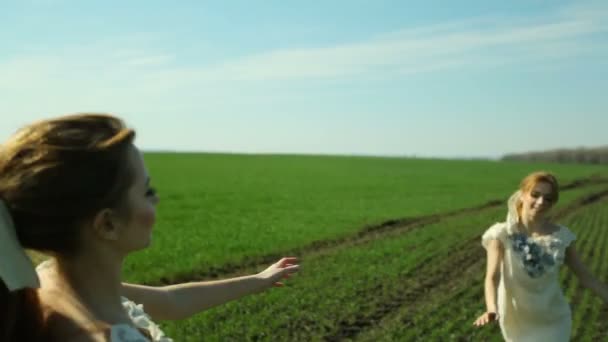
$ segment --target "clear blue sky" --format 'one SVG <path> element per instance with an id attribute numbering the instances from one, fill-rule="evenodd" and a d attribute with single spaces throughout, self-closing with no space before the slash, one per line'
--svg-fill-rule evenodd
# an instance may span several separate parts
<path id="1" fill-rule="evenodd" d="M 116 113 L 138 130 L 138 145 L 144 149 L 247 152 L 252 153 L 308 153 L 429 156 L 440 157 L 496 157 L 504 153 L 564 147 L 608 145 L 608 1 L 564 1 L 520 0 L 496 1 L 200 1 L 98 1 L 27 0 L 0 2 L 0 138 L 4 140 L 17 128 L 33 120 L 61 114 L 87 111 Z"/>

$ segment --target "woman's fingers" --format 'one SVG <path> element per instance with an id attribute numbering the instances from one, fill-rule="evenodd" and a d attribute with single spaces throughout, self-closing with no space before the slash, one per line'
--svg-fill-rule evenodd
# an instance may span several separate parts
<path id="1" fill-rule="evenodd" d="M 279 267 L 284 267 L 288 264 L 296 264 L 298 260 L 297 257 L 282 257 L 284 258 L 280 259 L 278 263 L 277 263 Z"/>
<path id="2" fill-rule="evenodd" d="M 275 269 L 275 274 L 282 276 L 286 275 L 290 275 L 299 271 L 300 266 L 298 265 L 293 265 L 287 267 Z"/>
<path id="3" fill-rule="evenodd" d="M 298 257 L 284 257 L 264 271 L 267 278 L 271 279 L 273 286 L 278 287 L 283 287 L 285 284 L 277 280 L 281 279 L 286 279 L 290 278 L 293 274 L 299 271 L 300 266 L 298 263 Z"/>
<path id="4" fill-rule="evenodd" d="M 485 325 L 489 322 L 488 315 L 486 314 L 484 314 L 478 318 L 475 322 L 474 325 L 477 326 L 481 326 Z"/>
<path id="5" fill-rule="evenodd" d="M 300 267 L 299 265 L 292 265 L 284 268 L 285 271 L 289 273 L 293 273 L 298 271 Z"/>
<path id="6" fill-rule="evenodd" d="M 498 314 L 494 313 L 485 313 L 479 317 L 474 323 L 475 326 L 482 326 L 487 324 L 498 320 Z"/>
<path id="7" fill-rule="evenodd" d="M 298 264 L 293 266 L 290 266 L 282 269 L 279 273 L 282 278 L 287 278 L 291 277 L 294 273 L 298 272 L 299 268 Z"/>

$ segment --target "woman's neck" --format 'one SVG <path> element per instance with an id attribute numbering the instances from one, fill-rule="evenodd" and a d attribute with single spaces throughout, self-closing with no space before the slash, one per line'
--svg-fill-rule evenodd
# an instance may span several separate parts
<path id="1" fill-rule="evenodd" d="M 121 274 L 123 258 L 113 257 L 99 257 L 99 254 L 89 253 L 84 253 L 75 257 L 57 257 L 57 285 L 62 286 L 66 294 L 73 297 L 87 311 L 93 314 L 97 320 L 103 321 L 109 324 L 124 323 L 128 317 L 122 307 L 121 300 Z"/>
<path id="2" fill-rule="evenodd" d="M 548 221 L 545 217 L 535 218 L 531 218 L 528 216 L 524 215 L 521 222 L 522 224 L 526 229 L 529 234 L 538 233 L 536 234 L 545 232 L 545 228 L 547 225 Z"/>

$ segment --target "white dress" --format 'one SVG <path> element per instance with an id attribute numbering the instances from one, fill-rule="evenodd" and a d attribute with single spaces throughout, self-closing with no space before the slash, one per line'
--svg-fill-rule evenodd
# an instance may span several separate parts
<path id="1" fill-rule="evenodd" d="M 125 324 L 116 324 L 111 326 L 110 335 L 112 342 L 173 342 L 173 340 L 165 336 L 158 326 L 150 318 L 144 311 L 142 304 L 136 304 L 124 297 L 121 297 L 121 302 L 125 310 L 132 321 L 133 325 Z M 52 266 L 52 258 L 41 263 L 36 268 L 37 273 L 44 272 L 44 271 Z M 145 336 L 136 328 L 139 328 L 147 332 L 153 338 L 151 339 Z"/>
<path id="2" fill-rule="evenodd" d="M 508 222 L 498 223 L 489 228 L 482 236 L 482 245 L 486 248 L 491 240 L 496 239 L 502 243 L 504 250 L 504 255 L 501 267 L 501 279 L 499 284 L 497 301 L 500 326 L 504 340 L 518 342 L 535 341 L 570 341 L 572 320 L 570 307 L 562 291 L 559 281 L 559 268 L 564 263 L 566 247 L 575 239 L 575 235 L 566 227 L 560 225 L 558 230 L 549 235 L 531 238 L 519 232 Z"/>
<path id="3" fill-rule="evenodd" d="M 173 340 L 165 336 L 161 329 L 151 319 L 143 310 L 143 304 L 136 304 L 124 297 L 121 297 L 121 301 L 124 308 L 133 322 L 133 324 L 139 328 L 147 331 L 152 338 L 151 342 L 173 342 Z M 147 342 L 151 340 L 144 336 L 140 331 L 129 325 L 123 324 L 118 325 L 113 325 L 111 329 L 111 342 Z"/>

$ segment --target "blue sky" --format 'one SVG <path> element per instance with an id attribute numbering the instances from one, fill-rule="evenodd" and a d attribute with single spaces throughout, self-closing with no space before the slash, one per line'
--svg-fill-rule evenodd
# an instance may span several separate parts
<path id="1" fill-rule="evenodd" d="M 5 139 L 17 128 L 36 119 L 77 112 L 110 112 L 122 117 L 138 131 L 138 144 L 142 149 L 263 153 L 347 154 L 446 157 L 496 157 L 505 153 L 565 147 L 608 145 L 608 2 L 604 1 L 371 1 L 96 1 L 29 0 L 0 2 L 0 138 Z"/>

